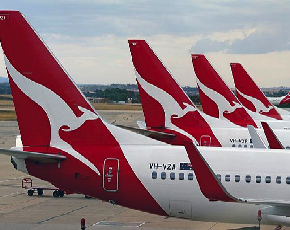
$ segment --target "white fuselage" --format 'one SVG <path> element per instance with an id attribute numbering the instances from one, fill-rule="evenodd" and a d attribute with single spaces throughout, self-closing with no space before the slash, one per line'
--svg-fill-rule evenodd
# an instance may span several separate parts
<path id="1" fill-rule="evenodd" d="M 267 97 L 267 98 L 271 104 L 276 105 L 274 106 L 281 104 L 279 103 L 283 100 L 281 99 L 284 99 L 286 95 L 285 96 L 279 97 Z"/>
<path id="2" fill-rule="evenodd" d="M 230 147 L 249 148 L 253 148 L 253 144 L 248 130 L 249 129 L 241 127 L 230 122 L 229 121 L 215 118 L 200 112 L 202 116 L 211 128 L 214 134 L 219 141 L 223 147 Z M 268 142 L 260 123 L 264 119 L 270 126 L 272 128 L 282 144 L 286 148 L 290 148 L 290 121 L 282 121 L 271 119 L 267 121 L 267 117 L 251 112 L 250 115 L 254 114 L 257 116 L 253 116 L 260 118 L 259 123 L 261 127 L 256 130 L 264 142 L 268 147 Z"/>
<path id="3" fill-rule="evenodd" d="M 131 167 L 142 183 L 157 202 L 164 209 L 168 215 L 195 220 L 208 221 L 231 222 L 240 223 L 257 224 L 257 218 L 258 210 L 268 206 L 236 203 L 212 202 L 205 198 L 200 189 L 194 173 L 191 168 L 187 167 L 190 162 L 184 147 L 175 147 L 172 149 L 167 149 L 162 146 L 149 147 L 139 146 L 121 146 L 122 149 Z M 262 183 L 258 185 L 254 183 L 246 184 L 243 176 L 247 174 L 250 167 L 249 161 L 245 162 L 247 165 L 240 164 L 236 171 L 234 166 L 229 166 L 232 163 L 222 156 L 223 152 L 223 148 L 198 147 L 209 163 L 214 162 L 214 172 L 223 176 L 227 173 L 238 173 L 242 176 L 240 183 L 230 182 L 232 190 L 240 195 L 253 196 L 277 197 L 277 189 L 283 189 L 282 194 L 286 195 L 290 190 L 290 185 L 285 185 L 285 180 L 283 181 L 284 185 L 268 184 Z M 280 174 L 272 168 L 265 167 L 255 168 L 256 164 L 250 173 L 258 172 L 262 175 L 282 175 L 283 179 L 287 174 L 286 168 Z M 228 150 L 229 156 L 233 152 L 238 151 L 234 155 L 242 158 L 244 151 L 250 155 L 256 151 L 250 150 L 236 150 L 232 148 L 227 148 L 226 153 Z M 265 193 L 265 189 L 272 186 L 273 189 Z M 193 174 L 193 181 L 188 178 L 189 174 Z M 262 223 L 268 223 L 265 217 Z M 156 179 L 151 178 L 156 174 Z M 260 154 L 265 153 L 263 149 Z M 288 152 L 289 158 L 290 161 L 290 152 Z M 255 162 L 258 163 L 258 158 Z M 230 167 L 231 171 L 227 170 Z M 244 193 L 239 192 L 244 190 Z M 173 173 L 175 177 L 173 180 Z"/>

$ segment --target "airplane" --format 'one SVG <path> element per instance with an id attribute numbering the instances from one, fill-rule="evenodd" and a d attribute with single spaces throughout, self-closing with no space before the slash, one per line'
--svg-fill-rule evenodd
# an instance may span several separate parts
<path id="1" fill-rule="evenodd" d="M 232 153 L 229 148 L 223 148 L 224 151 L 219 151 L 216 155 L 212 150 L 215 148 L 208 148 L 203 151 L 192 145 L 187 145 L 187 150 L 192 163 L 192 167 L 194 171 L 201 190 L 205 197 L 210 201 L 220 201 L 228 203 L 244 203 L 250 205 L 269 205 L 259 210 L 258 215 L 259 220 L 263 219 L 262 215 L 266 216 L 267 220 L 277 224 L 279 228 L 290 225 L 288 188 L 287 185 L 290 185 L 290 177 L 287 168 L 290 162 L 287 151 L 275 150 L 270 150 L 266 151 L 262 149 L 255 149 L 255 151 L 243 149 L 238 153 L 237 149 Z M 219 161 L 217 160 L 225 157 L 226 160 Z M 241 154 L 242 150 L 245 153 Z"/>
<path id="2" fill-rule="evenodd" d="M 151 137 L 170 144 L 177 145 L 184 145 L 184 142 L 191 141 L 196 145 L 207 146 L 239 147 L 248 148 L 254 147 L 251 137 L 247 128 L 248 125 L 252 125 L 257 128 L 256 124 L 243 108 L 239 108 L 242 113 L 238 115 L 235 121 L 243 120 L 244 124 L 238 122 L 233 124 L 227 120 L 219 119 L 199 111 L 179 85 L 161 61 L 146 42 L 145 40 L 130 40 L 128 41 L 134 67 L 136 79 L 139 90 L 147 131 L 151 131 L 174 134 L 171 138 L 165 136 Z M 290 146 L 290 141 L 288 137 L 289 130 L 285 130 L 281 128 L 275 128 L 275 131 L 279 138 L 285 146 Z M 269 146 L 263 130 L 260 127 L 257 131 L 267 146 Z M 238 100 L 231 95 L 230 96 L 238 105 Z M 244 120 L 240 116 L 248 117 L 248 120 Z M 238 125 L 245 125 L 245 128 Z M 129 128 L 133 131 L 139 131 Z M 230 115 L 232 113 L 224 113 Z M 140 132 L 144 132 L 143 128 Z"/>
<path id="3" fill-rule="evenodd" d="M 190 141 L 184 146 L 172 146 L 136 133 L 106 123 L 89 103 L 59 62 L 19 11 L 0 11 L 0 38 L 21 136 L 22 146 L 9 149 L 0 149 L 0 154 L 12 156 L 12 163 L 16 169 L 51 183 L 63 191 L 80 193 L 118 205 L 164 216 L 173 216 L 195 220 L 257 224 L 257 213 L 262 210 L 262 224 L 274 224 L 277 218 L 284 218 L 278 223 L 286 224 L 284 215 L 287 215 L 287 210 L 282 209 L 288 204 L 281 201 L 289 195 L 288 174 L 288 164 L 290 154 L 288 150 L 241 149 L 213 147 L 195 147 Z M 220 188 L 221 183 L 245 192 L 246 195 L 263 198 L 263 202 L 252 205 L 245 202 L 235 202 L 225 197 Z M 257 184 L 244 181 L 244 172 L 263 175 L 281 176 L 282 184 L 264 182 Z M 215 163 L 214 171 L 228 178 L 226 173 L 240 173 L 240 182 L 220 182 L 211 175 L 203 159 Z M 234 162 L 227 171 L 222 167 L 229 164 L 233 158 Z M 269 198 L 274 201 L 280 192 L 281 196 L 277 202 L 269 202 Z M 249 164 L 242 169 L 244 161 Z M 231 190 L 235 196 L 241 195 Z M 236 162 L 242 158 L 240 165 Z M 209 193 L 203 189 L 209 189 Z M 269 219 L 274 215 L 275 219 Z"/>
<path id="4" fill-rule="evenodd" d="M 290 128 L 290 122 L 287 120 L 278 120 L 268 116 L 263 115 L 259 113 L 253 112 L 244 107 L 243 106 L 223 80 L 213 68 L 209 62 L 204 55 L 200 54 L 192 54 L 192 61 L 193 65 L 197 78 L 197 82 L 198 88 L 203 110 L 203 112 L 209 115 L 220 119 L 227 120 L 233 123 L 233 124 L 240 125 L 244 127 L 251 125 L 255 127 L 262 128 L 261 121 L 267 121 L 267 122 L 275 132 L 282 144 L 289 147 L 289 141 L 287 132 Z"/>
<path id="5" fill-rule="evenodd" d="M 145 40 L 130 40 L 128 41 L 134 67 L 137 83 L 139 90 L 145 121 L 145 129 L 152 131 L 166 133 L 174 134 L 175 136 L 171 138 L 162 137 L 154 138 L 174 145 L 184 145 L 184 142 L 191 141 L 196 145 L 207 146 L 242 147 L 249 148 L 253 146 L 248 130 L 224 120 L 217 119 L 200 112 L 167 69 L 150 47 Z M 263 134 L 261 129 L 261 136 Z"/>
<path id="6" fill-rule="evenodd" d="M 290 92 L 288 92 L 288 94 L 284 96 L 280 97 L 267 97 L 270 102 L 274 105 L 277 106 L 275 105 L 283 106 L 281 105 L 286 105 L 290 103 Z"/>
<path id="7" fill-rule="evenodd" d="M 231 66 L 232 74 L 234 79 L 237 97 L 244 107 L 253 112 L 259 113 L 266 116 L 271 117 L 278 120 L 289 120 L 290 114 L 288 111 L 278 108 L 271 103 L 272 99 L 271 98 L 267 98 L 264 94 L 259 88 L 240 63 L 231 63 L 230 66 Z M 280 99 L 281 104 L 286 104 L 288 99 L 284 95 L 284 99 Z"/>

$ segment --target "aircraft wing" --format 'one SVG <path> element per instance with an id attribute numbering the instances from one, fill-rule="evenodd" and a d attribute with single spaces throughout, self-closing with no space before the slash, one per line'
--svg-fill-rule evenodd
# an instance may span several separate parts
<path id="1" fill-rule="evenodd" d="M 116 125 L 119 127 L 136 133 L 153 138 L 161 139 L 159 138 L 166 139 L 171 139 L 175 137 L 176 137 L 176 135 L 171 133 L 160 132 L 151 130 L 142 129 L 130 127 L 121 125 Z"/>
<path id="2" fill-rule="evenodd" d="M 246 199 L 241 197 L 237 197 L 230 193 L 226 188 L 219 180 L 215 174 L 212 169 L 196 146 L 192 145 L 187 145 L 185 146 L 198 182 L 202 193 L 210 201 L 215 201 L 232 202 L 253 204 L 260 205 L 268 205 L 280 207 L 290 207 L 290 200 L 282 200 L 260 199 Z"/>
<path id="3" fill-rule="evenodd" d="M 33 152 L 22 151 L 17 149 L 0 149 L 0 154 L 21 158 L 34 161 L 41 163 L 52 163 L 64 161 L 66 158 L 66 156 L 54 154 L 48 154 Z"/>
<path id="4" fill-rule="evenodd" d="M 248 199 L 244 199 L 240 198 L 239 201 L 242 202 L 248 203 L 250 204 L 263 205 L 280 206 L 286 206 L 290 207 L 290 201 L 284 200 L 262 200 Z"/>

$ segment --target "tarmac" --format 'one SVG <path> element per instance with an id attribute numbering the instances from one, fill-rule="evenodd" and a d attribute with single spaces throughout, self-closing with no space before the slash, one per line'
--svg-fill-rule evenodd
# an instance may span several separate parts
<path id="1" fill-rule="evenodd" d="M 37 230 L 59 229 L 66 230 L 80 229 L 80 224 L 81 218 L 85 218 L 86 224 L 88 230 L 107 230 L 111 229 L 132 230 L 138 229 L 139 230 L 192 229 L 208 230 L 227 229 L 258 229 L 257 226 L 208 222 L 202 222 L 186 220 L 174 218 L 167 218 L 134 210 L 111 204 L 93 198 L 89 199 L 80 194 L 66 195 L 62 198 L 54 198 L 51 191 L 45 191 L 43 196 L 34 195 L 29 197 L 26 190 L 22 188 L 21 183 L 22 179 L 27 177 L 32 178 L 34 186 L 51 186 L 50 184 L 15 170 L 10 162 L 10 157 L 6 156 L 0 155 L 0 229 L 26 230 L 30 229 Z M 129 125 L 137 127 L 136 120 L 144 120 L 142 111 L 100 111 L 100 115 L 108 121 L 116 124 Z M 19 132 L 18 126 L 16 121 L 3 122 L 3 120 L 0 124 L 0 148 L 9 148 L 15 145 L 15 137 Z M 275 228 L 275 226 L 263 226 L 260 228 L 266 230 Z"/>

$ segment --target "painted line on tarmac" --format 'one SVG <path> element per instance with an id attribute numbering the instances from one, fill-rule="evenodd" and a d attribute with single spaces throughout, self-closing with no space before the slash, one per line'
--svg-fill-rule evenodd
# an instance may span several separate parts
<path id="1" fill-rule="evenodd" d="M 36 224 L 42 224 L 51 220 L 67 215 L 74 212 L 85 208 L 89 206 L 87 204 L 86 206 L 82 206 L 78 208 L 72 210 L 65 213 L 60 214 L 49 218 L 45 220 L 39 222 Z"/>
<path id="2" fill-rule="evenodd" d="M 126 211 L 128 210 L 126 209 L 125 209 L 121 211 L 112 216 L 110 216 L 106 218 L 102 219 L 104 220 L 99 221 L 96 223 L 90 225 L 87 227 L 90 227 L 98 225 L 102 222 L 105 222 L 111 218 L 113 218 L 121 214 Z"/>
<path id="3" fill-rule="evenodd" d="M 210 230 L 215 227 L 218 223 L 214 223 L 209 229 Z"/>

